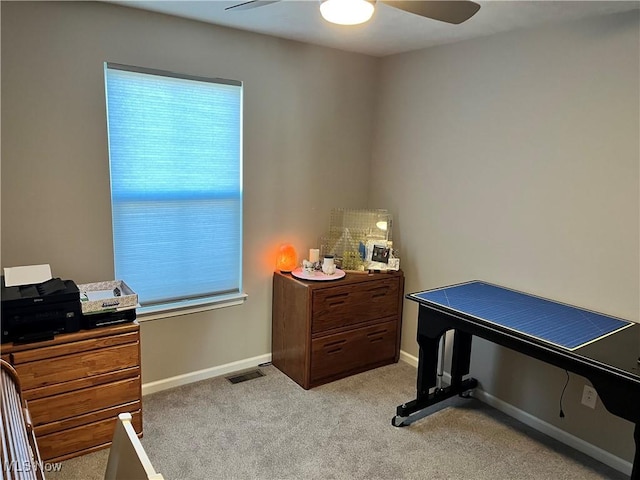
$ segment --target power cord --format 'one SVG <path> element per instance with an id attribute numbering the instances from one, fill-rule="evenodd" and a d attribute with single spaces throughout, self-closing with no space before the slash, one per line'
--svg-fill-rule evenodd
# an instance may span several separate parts
<path id="1" fill-rule="evenodd" d="M 560 412 L 559 414 L 560 418 L 564 418 L 565 416 L 563 409 L 562 403 L 564 394 L 570 379 L 569 374 L 569 373 L 566 369 L 565 371 L 567 378 L 560 397 Z"/>

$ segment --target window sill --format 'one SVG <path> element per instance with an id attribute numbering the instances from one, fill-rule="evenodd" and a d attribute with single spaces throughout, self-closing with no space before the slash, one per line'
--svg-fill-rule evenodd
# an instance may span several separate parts
<path id="1" fill-rule="evenodd" d="M 222 296 L 215 299 L 181 302 L 169 305 L 149 307 L 141 307 L 137 309 L 137 320 L 141 323 L 161 319 L 191 314 L 211 310 L 233 306 L 241 305 L 245 302 L 248 295 L 244 293 L 239 293 L 231 295 Z"/>

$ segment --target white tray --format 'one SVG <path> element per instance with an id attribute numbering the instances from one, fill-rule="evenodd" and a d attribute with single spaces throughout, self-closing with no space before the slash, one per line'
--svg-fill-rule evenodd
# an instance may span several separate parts
<path id="1" fill-rule="evenodd" d="M 100 313 L 117 310 L 123 310 L 136 308 L 138 301 L 137 295 L 125 282 L 118 280 L 109 281 L 77 285 L 80 292 L 81 305 L 83 314 Z M 116 287 L 119 291 L 119 295 L 115 295 Z"/>
<path id="2" fill-rule="evenodd" d="M 291 272 L 292 276 L 299 279 L 311 281 L 328 281 L 337 280 L 342 278 L 347 274 L 342 270 L 336 269 L 335 273 L 331 275 L 328 275 L 321 271 L 316 271 L 310 272 L 303 270 L 300 266 Z"/>

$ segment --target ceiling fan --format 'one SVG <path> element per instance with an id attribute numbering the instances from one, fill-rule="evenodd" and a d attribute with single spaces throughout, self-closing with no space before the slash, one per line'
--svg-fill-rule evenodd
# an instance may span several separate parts
<path id="1" fill-rule="evenodd" d="M 436 1 L 420 0 L 377 0 L 379 2 L 410 13 L 448 23 L 459 24 L 469 19 L 480 9 L 480 5 L 472 1 L 464 0 L 459 1 L 455 0 Z M 353 25 L 366 22 L 370 19 L 374 12 L 376 0 L 323 0 L 319 0 L 321 14 L 327 21 L 344 25 Z M 226 8 L 224 10 L 245 10 L 265 6 L 282 0 L 248 0 Z"/>

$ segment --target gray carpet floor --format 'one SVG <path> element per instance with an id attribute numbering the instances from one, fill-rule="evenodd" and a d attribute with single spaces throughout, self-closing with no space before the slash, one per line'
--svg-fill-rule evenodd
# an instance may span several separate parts
<path id="1" fill-rule="evenodd" d="M 430 409 L 432 413 L 401 429 L 390 425 L 396 406 L 415 397 L 415 368 L 401 362 L 357 375 L 306 391 L 272 366 L 260 368 L 265 376 L 235 385 L 220 377 L 145 396 L 143 400 L 144 435 L 142 442 L 155 468 L 167 480 L 208 479 L 473 479 L 576 479 L 622 479 L 626 476 L 530 428 L 475 399 L 455 398 Z M 63 462 L 61 472 L 48 474 L 48 480 L 90 480 L 103 478 L 109 450 L 104 450 Z"/>

